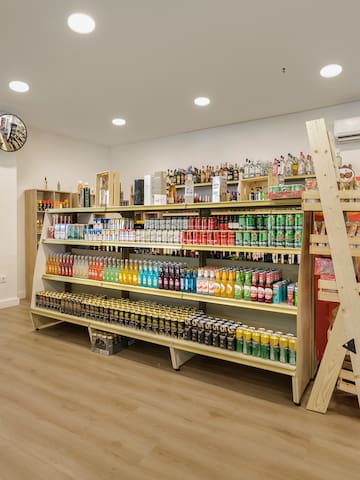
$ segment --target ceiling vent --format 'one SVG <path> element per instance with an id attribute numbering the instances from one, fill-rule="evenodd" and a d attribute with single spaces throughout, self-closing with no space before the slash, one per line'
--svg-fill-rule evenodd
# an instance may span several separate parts
<path id="1" fill-rule="evenodd" d="M 334 132 L 335 138 L 338 143 L 343 143 L 356 141 L 360 141 L 360 117 L 355 117 L 351 118 L 337 120 L 334 123 Z"/>

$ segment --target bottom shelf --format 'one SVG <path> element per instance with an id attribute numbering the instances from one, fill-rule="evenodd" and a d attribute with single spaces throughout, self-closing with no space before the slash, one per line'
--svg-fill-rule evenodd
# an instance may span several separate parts
<path id="1" fill-rule="evenodd" d="M 55 321 L 61 321 L 81 325 L 86 327 L 126 336 L 137 339 L 164 346 L 185 352 L 207 356 L 236 363 L 290 376 L 295 376 L 297 367 L 292 365 L 251 356 L 245 355 L 241 353 L 201 344 L 177 338 L 148 332 L 121 325 L 92 320 L 82 317 L 78 317 L 40 308 L 31 308 L 31 314 L 51 319 Z"/>

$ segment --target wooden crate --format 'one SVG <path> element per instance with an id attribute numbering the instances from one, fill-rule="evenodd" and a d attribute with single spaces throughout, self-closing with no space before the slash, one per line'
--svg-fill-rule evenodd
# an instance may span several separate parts
<path id="1" fill-rule="evenodd" d="M 120 206 L 120 176 L 119 172 L 104 171 L 96 174 L 96 187 L 95 202 L 96 206 Z"/>

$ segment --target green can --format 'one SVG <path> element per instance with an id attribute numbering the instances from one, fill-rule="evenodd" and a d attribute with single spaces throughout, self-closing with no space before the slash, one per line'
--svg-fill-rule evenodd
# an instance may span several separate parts
<path id="1" fill-rule="evenodd" d="M 259 244 L 258 236 L 258 232 L 257 231 L 253 231 L 252 233 L 251 231 L 251 238 L 250 243 L 251 241 L 250 245 L 253 246 L 258 246 Z"/>
<path id="2" fill-rule="evenodd" d="M 293 214 L 286 214 L 285 219 L 285 229 L 287 230 L 292 229 L 290 230 L 294 229 L 295 221 L 295 215 Z"/>
<path id="3" fill-rule="evenodd" d="M 258 232 L 258 245 L 261 246 L 267 246 L 268 234 L 269 233 L 265 231 L 262 231 Z"/>
<path id="4" fill-rule="evenodd" d="M 280 361 L 280 349 L 279 344 L 280 336 L 276 334 L 272 334 L 270 337 L 270 360 L 275 361 Z"/>
<path id="5" fill-rule="evenodd" d="M 292 248 L 294 247 L 294 230 L 285 230 L 285 247 Z"/>
<path id="6" fill-rule="evenodd" d="M 267 245 L 270 247 L 275 246 L 275 230 L 269 230 L 267 233 Z"/>
<path id="7" fill-rule="evenodd" d="M 252 277 L 252 271 L 247 270 L 247 271 L 244 272 L 244 284 L 247 285 L 251 285 Z"/>
<path id="8" fill-rule="evenodd" d="M 266 331 L 261 333 L 261 343 L 260 348 L 261 354 L 261 358 L 266 359 L 270 359 L 270 334 Z"/>
<path id="9" fill-rule="evenodd" d="M 294 234 L 294 247 L 296 248 L 300 248 L 302 243 L 302 229 L 295 229 Z"/>
<path id="10" fill-rule="evenodd" d="M 238 246 L 242 246 L 243 244 L 243 232 L 239 231 L 238 230 L 235 234 L 235 244 Z"/>
<path id="11" fill-rule="evenodd" d="M 288 336 L 284 335 L 280 337 L 279 345 L 280 347 L 280 362 L 283 363 L 289 363 L 289 340 Z"/>
<path id="12" fill-rule="evenodd" d="M 281 230 L 277 229 L 275 233 L 275 246 L 280 247 L 284 247 L 285 243 L 285 230 Z"/>
<path id="13" fill-rule="evenodd" d="M 257 230 L 264 230 L 265 228 L 265 217 L 262 215 L 257 215 L 256 218 L 256 226 Z"/>
<path id="14" fill-rule="evenodd" d="M 270 214 L 266 216 L 266 229 L 269 230 L 274 230 L 276 225 L 276 215 Z"/>
<path id="15" fill-rule="evenodd" d="M 259 331 L 253 331 L 252 334 L 252 356 L 257 357 L 261 357 L 261 347 L 260 343 L 261 335 Z"/>
<path id="16" fill-rule="evenodd" d="M 299 284 L 295 283 L 294 292 L 294 306 L 298 306 L 298 285 Z"/>
<path id="17" fill-rule="evenodd" d="M 246 355 L 252 355 L 252 330 L 248 328 L 244 328 L 243 335 L 243 353 Z"/>
<path id="18" fill-rule="evenodd" d="M 239 215 L 238 220 L 239 230 L 245 230 L 246 226 L 246 219 L 245 215 Z"/>
<path id="19" fill-rule="evenodd" d="M 281 214 L 277 214 L 279 215 L 276 215 L 276 229 L 281 229 L 281 230 L 285 228 L 285 215 Z"/>
<path id="20" fill-rule="evenodd" d="M 236 351 L 242 353 L 243 353 L 243 344 L 244 340 L 243 336 L 244 332 L 244 328 L 241 326 L 242 327 L 237 327 L 236 332 Z"/>
<path id="21" fill-rule="evenodd" d="M 294 225 L 295 229 L 300 228 L 302 229 L 303 225 L 303 214 L 301 213 L 296 213 L 294 216 Z"/>
<path id="22" fill-rule="evenodd" d="M 251 236 L 250 232 L 243 232 L 243 246 L 250 246 Z"/>
<path id="23" fill-rule="evenodd" d="M 255 228 L 256 224 L 254 215 L 248 215 L 246 216 L 246 220 L 245 229 L 248 230 L 255 230 Z"/>

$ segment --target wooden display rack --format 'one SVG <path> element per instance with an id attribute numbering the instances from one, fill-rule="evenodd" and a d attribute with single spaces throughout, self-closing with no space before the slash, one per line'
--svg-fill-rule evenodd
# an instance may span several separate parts
<path id="1" fill-rule="evenodd" d="M 359 285 L 356 280 L 353 257 L 359 256 L 360 251 L 356 248 L 360 243 L 358 238 L 348 238 L 344 217 L 344 212 L 351 211 L 360 211 L 359 192 L 351 191 L 338 191 L 337 170 L 334 162 L 335 156 L 333 139 L 328 135 L 324 119 L 307 122 L 307 129 L 312 152 L 319 192 L 304 192 L 303 199 L 303 210 L 317 212 L 322 211 L 328 235 L 311 235 L 310 240 L 310 254 L 331 255 L 336 281 L 322 280 L 319 285 L 320 289 L 319 299 L 330 301 L 339 301 L 340 305 L 330 333 L 328 342 L 307 406 L 309 410 L 326 413 L 333 392 L 336 385 L 342 390 L 356 394 L 360 402 L 360 357 L 358 353 L 360 348 L 360 323 L 358 322 L 360 307 Z M 353 372 L 343 369 L 343 363 L 347 352 L 349 352 Z"/>
<path id="2" fill-rule="evenodd" d="M 120 176 L 119 172 L 104 171 L 96 174 L 96 186 L 95 205 L 104 207 L 109 206 L 116 206 L 120 205 Z M 101 199 L 101 190 L 105 190 L 107 192 L 106 199 Z"/>

